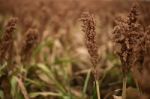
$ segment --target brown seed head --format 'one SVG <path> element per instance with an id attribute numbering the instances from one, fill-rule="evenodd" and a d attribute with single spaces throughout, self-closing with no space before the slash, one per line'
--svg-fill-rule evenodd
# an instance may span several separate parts
<path id="1" fill-rule="evenodd" d="M 133 6 L 127 18 L 117 21 L 117 25 L 114 30 L 113 33 L 113 37 L 117 50 L 116 48 L 116 53 L 120 58 L 123 65 L 123 72 L 127 72 L 129 71 L 131 66 L 136 62 L 138 62 L 142 63 L 143 61 L 143 57 L 144 57 L 143 55 L 144 51 L 143 47 L 144 41 L 144 37 L 145 33 L 144 30 L 140 24 L 138 23 L 137 18 L 137 7 L 135 6 Z"/>
<path id="2" fill-rule="evenodd" d="M 89 12 L 84 12 L 82 15 L 81 21 L 83 22 L 82 29 L 83 27 L 83 32 L 84 32 L 86 37 L 85 42 L 86 42 L 86 46 L 91 57 L 91 61 L 94 66 L 96 66 L 98 61 L 98 50 L 96 42 L 96 35 L 95 26 L 95 22 L 93 18 L 93 14 L 92 16 Z"/>
<path id="3" fill-rule="evenodd" d="M 29 61 L 31 57 L 33 49 L 35 48 L 38 42 L 38 31 L 35 29 L 29 29 L 26 34 L 23 46 L 21 50 L 21 60 L 23 63 Z"/>
<path id="4" fill-rule="evenodd" d="M 12 59 L 12 55 L 14 50 L 13 46 L 14 48 L 13 43 L 14 45 L 14 40 L 13 35 L 15 34 L 13 34 L 16 29 L 16 25 L 17 19 L 16 18 L 12 18 L 10 19 L 9 19 L 5 27 L 5 31 L 3 35 L 2 36 L 1 40 L 0 41 L 0 63 L 3 63 L 5 61 L 11 61 Z"/>

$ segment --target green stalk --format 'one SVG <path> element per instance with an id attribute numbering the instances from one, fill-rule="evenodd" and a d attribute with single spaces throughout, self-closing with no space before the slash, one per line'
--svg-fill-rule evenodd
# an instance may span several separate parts
<path id="1" fill-rule="evenodd" d="M 123 78 L 123 82 L 122 95 L 122 99 L 126 99 L 126 93 L 127 81 L 127 76 L 126 74 Z"/>
<path id="2" fill-rule="evenodd" d="M 84 83 L 83 92 L 85 94 L 87 89 L 88 83 L 89 82 L 91 73 L 91 68 L 88 72 Z"/>
<path id="3" fill-rule="evenodd" d="M 83 91 L 82 90 L 83 93 L 82 98 L 85 98 L 85 96 L 87 89 L 90 78 L 91 73 L 91 69 L 90 69 L 87 74 L 84 84 Z"/>
<path id="4" fill-rule="evenodd" d="M 101 99 L 100 93 L 100 89 L 99 82 L 98 80 L 95 80 L 96 84 L 96 88 L 97 96 L 98 99 Z"/>

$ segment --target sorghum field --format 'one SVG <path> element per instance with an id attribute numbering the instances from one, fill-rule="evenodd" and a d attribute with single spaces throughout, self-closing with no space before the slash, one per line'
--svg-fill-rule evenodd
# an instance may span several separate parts
<path id="1" fill-rule="evenodd" d="M 150 99 L 150 0 L 0 0 L 0 99 Z"/>

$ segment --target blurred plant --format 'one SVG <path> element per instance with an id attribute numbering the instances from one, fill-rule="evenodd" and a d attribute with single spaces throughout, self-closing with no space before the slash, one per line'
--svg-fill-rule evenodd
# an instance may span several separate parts
<path id="1" fill-rule="evenodd" d="M 141 56 L 142 60 L 141 62 L 137 62 L 136 60 L 136 62 L 132 68 L 131 70 L 133 74 L 134 79 L 136 80 L 140 88 L 140 91 L 141 89 L 143 95 L 146 95 L 146 97 L 150 98 L 150 94 L 149 96 L 150 90 L 150 84 L 148 83 L 146 83 L 150 81 L 149 77 L 150 73 L 150 44 L 149 46 L 150 42 L 150 29 L 149 27 L 147 28 L 146 29 L 144 37 L 144 41 L 142 49 L 144 50 L 143 56 L 142 58 Z"/>
<path id="2" fill-rule="evenodd" d="M 3 70 L 4 73 L 1 77 L 0 75 L 0 79 L 1 83 L 0 83 L 2 90 L 3 88 L 4 93 L 4 97 L 7 99 L 11 99 L 10 92 L 10 84 L 9 82 L 10 74 L 12 71 L 12 69 L 14 69 L 13 61 L 14 49 L 14 33 L 16 29 L 16 25 L 17 19 L 15 18 L 10 18 L 7 23 L 5 27 L 5 31 L 2 35 L 1 39 L 0 40 L 0 65 L 3 66 L 4 66 L 5 63 L 6 65 L 6 66 Z"/>
<path id="3" fill-rule="evenodd" d="M 35 29 L 30 28 L 27 32 L 23 41 L 24 41 L 23 44 L 21 51 L 21 61 L 23 64 L 28 63 L 29 63 L 29 62 L 31 59 L 32 53 L 38 42 L 38 37 L 39 39 L 38 35 L 39 35 L 37 30 Z"/>

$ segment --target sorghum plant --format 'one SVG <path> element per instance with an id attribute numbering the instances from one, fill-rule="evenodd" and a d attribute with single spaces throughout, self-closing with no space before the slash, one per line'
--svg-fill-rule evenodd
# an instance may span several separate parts
<path id="1" fill-rule="evenodd" d="M 123 93 L 122 95 L 123 99 L 126 99 L 126 82 L 127 78 L 126 76 L 130 70 L 130 69 L 134 62 L 134 65 L 136 61 L 140 62 L 144 60 L 142 60 L 144 50 L 142 49 L 144 40 L 144 32 L 142 27 L 139 23 L 138 25 L 137 18 L 138 13 L 137 10 L 137 5 L 133 6 L 127 18 L 121 19 L 116 22 L 117 25 L 116 26 L 113 32 L 114 37 L 113 38 L 115 43 L 116 49 L 116 54 L 119 56 L 123 66 L 122 65 L 123 77 Z"/>
<path id="2" fill-rule="evenodd" d="M 149 57 L 149 34 L 148 30 L 145 31 L 144 26 L 139 23 L 137 15 L 138 15 L 137 6 L 138 5 L 134 5 L 131 10 L 127 18 L 117 21 L 117 25 L 114 30 L 113 32 L 115 45 L 117 49 L 116 50 L 116 54 L 119 56 L 123 66 L 122 67 L 123 75 L 124 79 L 123 83 L 123 93 L 122 95 L 123 99 L 126 99 L 126 94 L 125 96 L 126 88 L 126 80 L 127 80 L 126 76 L 130 71 L 130 69 L 133 73 L 134 78 L 138 83 L 139 85 L 143 85 L 143 84 L 145 80 L 142 80 L 142 76 L 144 79 L 144 73 L 148 73 L 149 73 L 148 68 L 147 71 L 145 67 L 148 67 L 149 69 L 149 63 L 146 62 L 148 62 L 150 58 Z M 146 75 L 147 77 L 148 75 L 146 74 Z"/>
<path id="3" fill-rule="evenodd" d="M 12 65 L 13 61 L 14 47 L 14 32 L 16 29 L 16 24 L 17 20 L 16 18 L 13 18 L 9 19 L 5 27 L 5 31 L 2 35 L 1 39 L 0 40 L 0 65 L 5 65 L 3 64 L 7 63 L 7 65 L 3 72 L 5 73 L 1 76 L 0 77 L 0 86 L 4 92 L 4 95 L 6 99 L 11 99 L 10 93 L 10 89 L 9 76 L 11 75 L 9 75 L 11 71 L 13 68 L 13 63 Z"/>
<path id="4" fill-rule="evenodd" d="M 99 84 L 98 82 L 99 78 L 100 75 L 99 75 L 97 67 L 99 57 L 98 52 L 98 48 L 96 42 L 96 34 L 95 27 L 96 25 L 92 14 L 89 13 L 91 12 L 87 12 L 83 13 L 81 21 L 83 22 L 82 29 L 83 27 L 83 31 L 85 34 L 85 44 L 87 48 L 89 55 L 90 53 L 91 62 L 93 66 L 93 73 L 95 80 L 97 91 L 97 95 L 98 99 L 100 99 Z"/>
<path id="5" fill-rule="evenodd" d="M 39 37 L 38 32 L 36 29 L 32 28 L 31 28 L 26 32 L 25 36 L 24 41 L 22 45 L 21 52 L 20 51 L 21 61 L 22 67 L 26 69 L 26 70 L 25 72 L 21 72 L 19 75 L 19 79 L 22 84 L 23 84 L 24 80 L 25 77 L 26 79 L 27 73 L 30 67 L 29 66 L 27 67 L 25 66 L 30 64 L 33 51 L 36 46 L 38 42 Z M 22 93 L 23 92 L 25 93 L 23 94 L 25 98 L 25 99 L 29 99 L 29 96 L 25 87 L 22 89 Z"/>
<path id="6" fill-rule="evenodd" d="M 2 65 L 5 61 L 9 61 L 9 63 L 12 59 L 13 49 L 14 49 L 13 47 L 14 41 L 14 37 L 13 39 L 14 32 L 16 29 L 16 25 L 17 19 L 16 18 L 13 18 L 9 19 L 6 25 L 4 34 L 2 34 L 2 36 L 0 40 L 0 62 Z"/>

